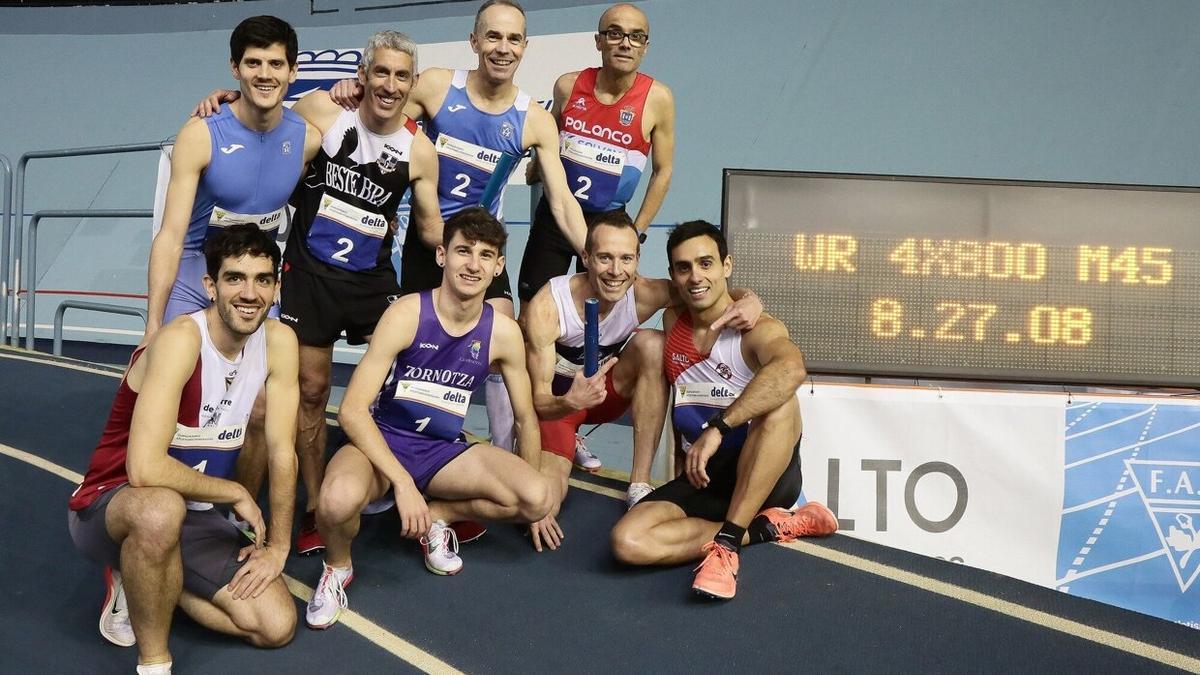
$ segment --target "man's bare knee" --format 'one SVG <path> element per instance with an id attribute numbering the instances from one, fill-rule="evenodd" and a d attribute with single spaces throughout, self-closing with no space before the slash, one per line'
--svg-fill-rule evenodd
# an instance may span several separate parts
<path id="1" fill-rule="evenodd" d="M 522 487 L 518 493 L 519 502 L 517 508 L 518 516 L 522 521 L 531 523 L 541 520 L 552 509 L 553 491 L 546 480 L 540 476 L 535 480 L 530 480 Z"/>
<path id="2" fill-rule="evenodd" d="M 310 372 L 302 370 L 299 378 L 300 392 L 300 402 L 301 408 L 310 411 L 319 411 L 323 414 L 330 392 L 330 379 L 327 372 Z"/>
<path id="3" fill-rule="evenodd" d="M 285 646 L 293 639 L 297 622 L 297 616 L 294 604 L 287 595 L 285 603 L 270 603 L 272 607 L 265 607 L 257 613 L 257 626 L 245 628 L 250 634 L 247 638 L 248 642 L 258 648 L 279 648 Z"/>
<path id="4" fill-rule="evenodd" d="M 652 366 L 661 364 L 664 341 L 663 334 L 659 331 L 650 329 L 638 330 L 621 354 L 624 359 L 625 353 L 631 351 L 641 365 Z M 645 374 L 658 375 L 662 371 L 657 368 Z"/>
<path id="5" fill-rule="evenodd" d="M 367 502 L 366 488 L 355 476 L 339 475 L 327 475 L 320 491 L 317 510 L 319 518 L 324 521 L 340 523 L 348 520 L 358 514 Z"/>
<path id="6" fill-rule="evenodd" d="M 610 536 L 613 555 L 620 562 L 630 565 L 648 565 L 654 563 L 653 550 L 645 529 L 638 526 L 627 518 L 623 518 L 613 529 Z"/>
<path id="7" fill-rule="evenodd" d="M 153 557 L 163 557 L 175 549 L 179 541 L 183 522 L 187 512 L 183 499 L 177 492 L 164 488 L 134 488 L 130 495 L 132 499 L 122 510 L 124 523 L 116 525 L 127 530 L 125 541 L 133 543 L 142 555 Z"/>

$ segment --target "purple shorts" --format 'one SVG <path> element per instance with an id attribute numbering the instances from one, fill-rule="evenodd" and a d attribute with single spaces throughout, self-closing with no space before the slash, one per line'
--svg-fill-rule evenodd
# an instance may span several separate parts
<path id="1" fill-rule="evenodd" d="M 461 434 L 455 440 L 447 441 L 392 428 L 388 425 L 377 422 L 378 427 L 393 454 L 410 475 L 419 491 L 424 493 L 430 481 L 447 464 L 474 444 L 468 441 Z"/>

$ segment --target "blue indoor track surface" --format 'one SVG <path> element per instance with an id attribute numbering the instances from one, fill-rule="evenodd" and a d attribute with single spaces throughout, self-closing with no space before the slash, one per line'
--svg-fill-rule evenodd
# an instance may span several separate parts
<path id="1" fill-rule="evenodd" d="M 561 550 L 536 554 L 517 526 L 493 523 L 484 538 L 461 546 L 464 570 L 451 578 L 427 573 L 417 543 L 400 538 L 394 511 L 367 517 L 354 547 L 355 581 L 347 592 L 352 612 L 326 632 L 303 628 L 303 601 L 296 599 L 300 624 L 293 643 L 279 650 L 261 650 L 203 629 L 179 612 L 170 637 L 176 673 L 331 673 L 412 672 L 521 673 L 896 672 L 1099 673 L 1200 672 L 1200 640 L 1190 628 L 1013 579 L 840 536 L 788 545 L 760 545 L 743 549 L 737 597 L 721 604 L 691 594 L 692 566 L 633 570 L 613 562 L 607 535 L 623 511 L 623 483 L 578 473 L 559 521 L 567 535 Z M 0 418 L 0 567 L 7 581 L 0 609 L 0 673 L 133 673 L 137 650 L 111 646 L 96 631 L 103 593 L 102 571 L 74 549 L 67 531 L 67 500 L 75 485 L 68 478 L 85 470 L 118 384 L 118 369 L 0 348 L 0 377 L 5 384 Z M 292 556 L 286 568 L 293 592 L 304 597 L 318 579 L 321 559 Z M 597 434 L 629 434 L 629 427 L 608 424 Z M 1068 444 L 1068 452 L 1088 456 L 1096 449 Z M 1104 420 L 1111 421 L 1138 412 L 1113 410 Z M 1125 432 L 1137 439 L 1144 417 Z M 331 428 L 331 445 L 341 436 Z"/>

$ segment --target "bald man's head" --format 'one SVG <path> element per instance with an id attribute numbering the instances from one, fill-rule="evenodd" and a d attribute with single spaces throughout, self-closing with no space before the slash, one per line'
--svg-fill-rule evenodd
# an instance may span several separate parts
<path id="1" fill-rule="evenodd" d="M 598 31 L 603 32 L 612 24 L 626 18 L 632 19 L 638 22 L 643 29 L 648 32 L 649 27 L 647 18 L 644 12 L 632 4 L 626 3 L 618 3 L 608 8 L 602 15 L 598 24 Z"/>

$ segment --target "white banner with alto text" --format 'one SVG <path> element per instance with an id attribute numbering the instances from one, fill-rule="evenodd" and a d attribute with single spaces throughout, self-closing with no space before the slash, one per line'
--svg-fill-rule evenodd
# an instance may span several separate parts
<path id="1" fill-rule="evenodd" d="M 1200 401 L 1160 398 L 957 390 L 818 384 L 799 390 L 804 422 L 802 453 L 805 498 L 826 502 L 839 517 L 841 534 L 977 567 L 1200 628 L 1200 538 Z"/>

